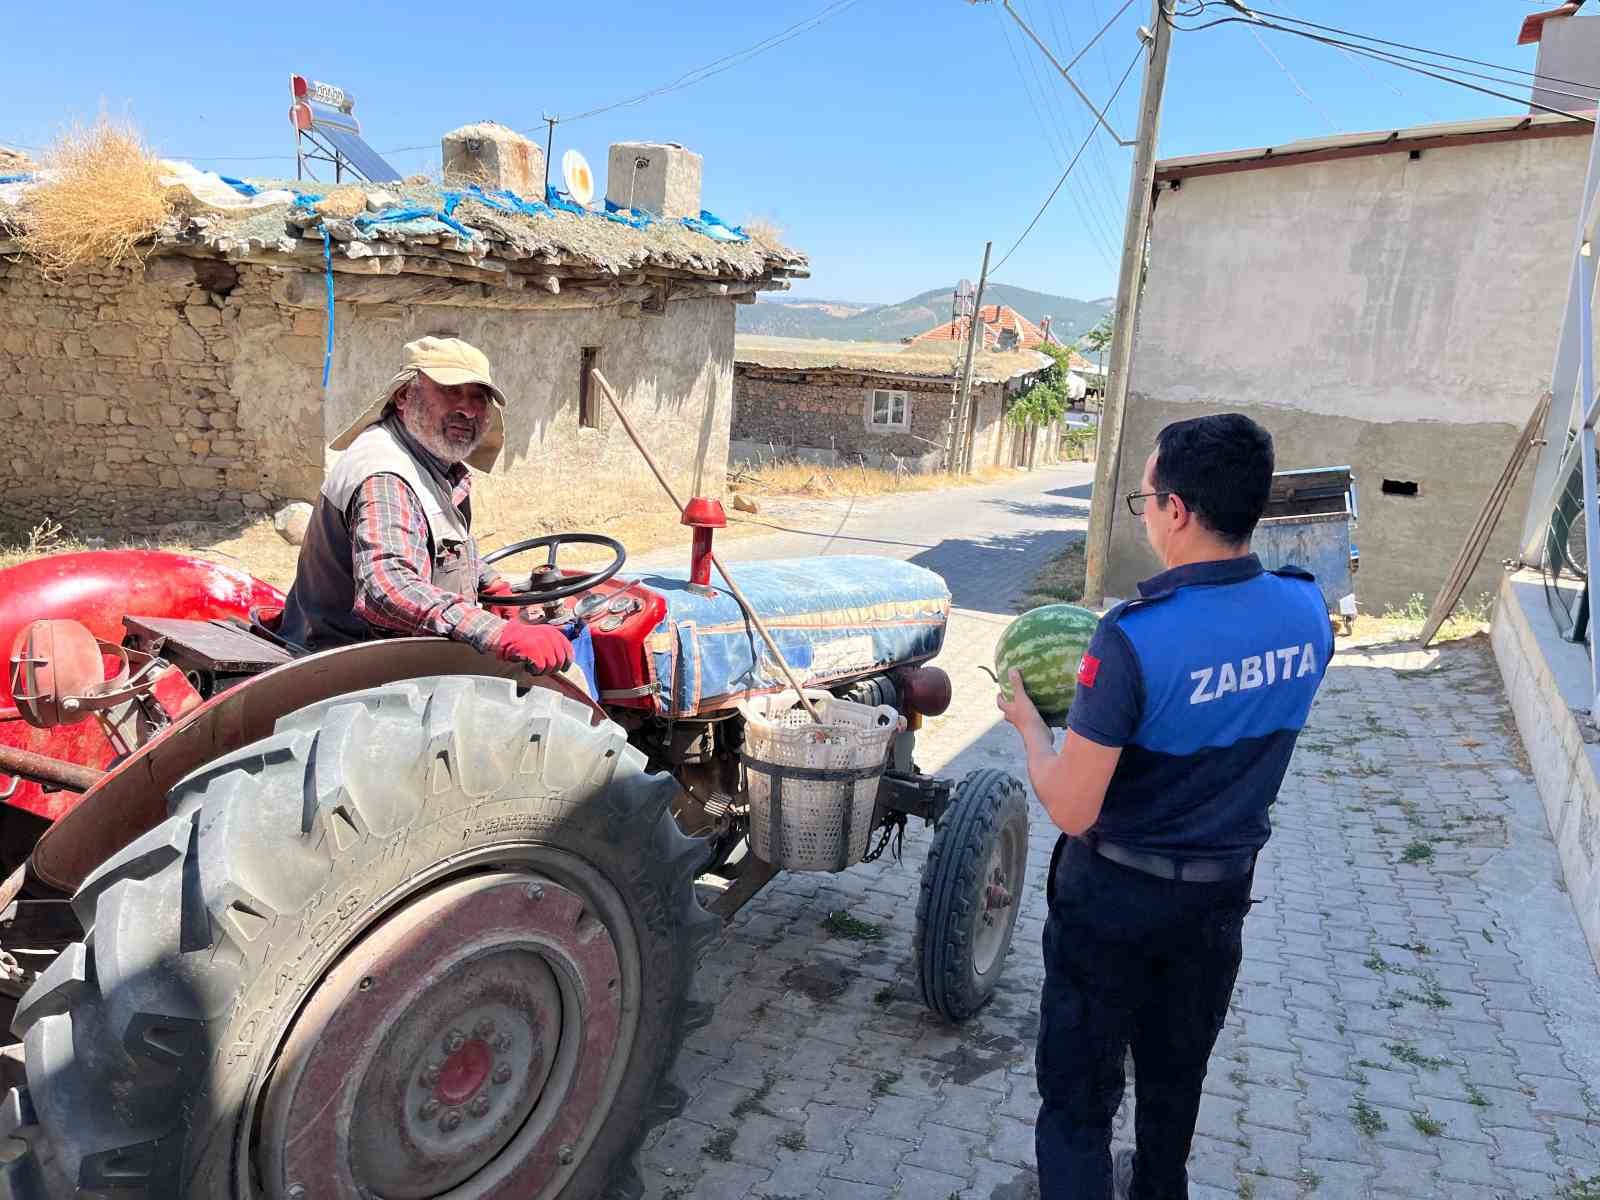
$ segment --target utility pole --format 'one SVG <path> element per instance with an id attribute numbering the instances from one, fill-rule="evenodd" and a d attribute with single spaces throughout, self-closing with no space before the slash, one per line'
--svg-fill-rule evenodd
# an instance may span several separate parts
<path id="1" fill-rule="evenodd" d="M 951 422 L 947 455 L 947 474 L 958 474 L 964 457 L 962 451 L 962 436 L 968 422 L 971 379 L 974 363 L 974 345 L 982 325 L 981 318 L 982 302 L 993 241 L 986 243 L 980 276 L 969 326 L 966 350 L 958 394 L 952 397 Z"/>
<path id="2" fill-rule="evenodd" d="M 1110 364 L 1098 432 L 1096 466 L 1086 547 L 1085 603 L 1096 604 L 1103 600 L 1113 518 L 1118 506 L 1118 472 L 1135 328 L 1137 322 L 1146 244 L 1152 208 L 1157 135 L 1172 32 L 1164 7 L 1165 0 L 1153 0 L 1153 15 L 1149 41 L 1150 53 L 1143 81 L 1139 123 L 1131 179 L 1113 329 Z"/>

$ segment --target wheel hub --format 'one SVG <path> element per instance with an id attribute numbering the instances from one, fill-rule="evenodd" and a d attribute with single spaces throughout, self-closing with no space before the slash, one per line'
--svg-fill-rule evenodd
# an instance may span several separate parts
<path id="1" fill-rule="evenodd" d="M 1015 899 L 1010 886 L 1012 878 L 1020 878 L 1025 848 L 1008 829 L 1002 829 L 993 846 L 987 864 L 979 899 L 978 921 L 974 932 L 973 959 L 974 970 L 980 975 L 985 975 L 994 968 L 1006 944 L 1015 916 L 1014 909 Z"/>
<path id="2" fill-rule="evenodd" d="M 353 947 L 313 993 L 286 1040 L 267 1100 L 260 1142 L 270 1194 L 284 1200 L 306 1195 L 421 1200 L 449 1191 L 453 1197 L 533 1197 L 569 1172 L 582 1147 L 618 1047 L 622 1010 L 618 951 L 605 925 L 587 912 L 581 896 L 563 886 L 524 874 L 502 873 L 450 883 L 399 908 Z"/>

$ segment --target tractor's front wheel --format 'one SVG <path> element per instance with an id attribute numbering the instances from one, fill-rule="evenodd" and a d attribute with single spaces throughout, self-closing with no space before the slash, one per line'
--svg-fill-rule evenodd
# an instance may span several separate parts
<path id="1" fill-rule="evenodd" d="M 718 924 L 695 901 L 691 885 L 705 848 L 679 832 L 667 808 L 676 784 L 650 774 L 615 724 L 592 725 L 584 706 L 541 688 L 519 697 L 508 680 L 448 678 L 402 683 L 329 701 L 284 718 L 270 738 L 206 767 L 174 790 L 171 818 L 99 869 L 74 900 L 89 936 L 48 970 L 20 1007 L 34 1126 L 22 1129 L 51 1196 L 282 1200 L 450 1197 L 585 1200 L 631 1186 L 632 1157 L 682 1039 L 693 963 Z"/>
<path id="2" fill-rule="evenodd" d="M 985 768 L 962 779 L 933 839 L 922 879 L 914 939 L 914 955 L 922 996 L 928 1007 L 949 1021 L 962 1021 L 975 1014 L 992 996 L 1010 945 L 1022 896 L 1028 849 L 1027 792 L 1019 780 L 1002 771 Z"/>

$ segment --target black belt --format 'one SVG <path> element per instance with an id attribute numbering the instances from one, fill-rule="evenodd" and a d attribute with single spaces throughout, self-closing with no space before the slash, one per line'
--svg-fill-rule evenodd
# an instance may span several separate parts
<path id="1" fill-rule="evenodd" d="M 1086 839 L 1093 850 L 1104 858 L 1123 866 L 1163 879 L 1186 882 L 1218 882 L 1246 876 L 1252 871 L 1255 855 L 1226 859 L 1183 859 L 1134 851 L 1116 844 L 1094 839 Z"/>

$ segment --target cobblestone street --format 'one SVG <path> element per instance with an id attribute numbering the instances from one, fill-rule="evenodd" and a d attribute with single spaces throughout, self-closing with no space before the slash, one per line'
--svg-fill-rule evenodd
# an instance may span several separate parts
<path id="1" fill-rule="evenodd" d="M 1190 1169 L 1194 1200 L 1332 1197 L 1558 1198 L 1600 1196 L 1573 1183 L 1600 1174 L 1600 1061 L 1600 995 L 1485 637 L 1427 651 L 1343 641 L 1274 813 L 1275 834 L 1258 867 L 1239 986 L 1210 1068 Z M 909 955 L 926 831 L 908 832 L 903 864 L 886 859 L 838 875 L 782 875 L 742 911 L 704 960 L 695 992 L 716 1014 L 689 1039 L 676 1070 L 688 1104 L 651 1133 L 641 1158 L 648 1197 L 1024 1198 L 1034 1194 L 1033 1123 L 1038 1101 L 1033 1076 L 1045 872 L 1055 833 L 1035 803 L 1026 894 L 999 995 L 966 1027 L 950 1027 L 923 1012 Z M 1017 484 L 873 503 L 832 526 L 825 553 L 890 553 L 932 566 L 948 578 L 958 606 L 940 663 L 957 683 L 957 705 L 923 731 L 920 765 L 953 778 L 988 765 L 1020 771 L 1017 738 L 994 711 L 992 686 L 980 673 L 1019 589 L 1087 518 L 1087 467 L 1040 472 Z M 789 534 L 728 543 L 730 559 L 824 552 L 815 539 Z M 878 927 L 882 937 L 864 943 L 831 935 L 823 923 L 836 911 Z M 1132 1137 L 1125 1103 L 1118 1138 Z"/>

